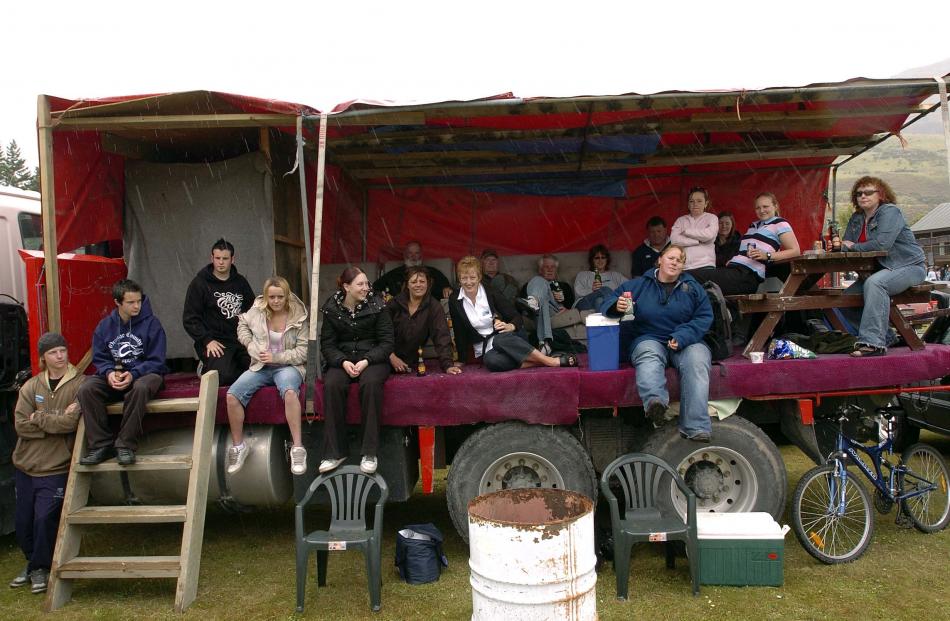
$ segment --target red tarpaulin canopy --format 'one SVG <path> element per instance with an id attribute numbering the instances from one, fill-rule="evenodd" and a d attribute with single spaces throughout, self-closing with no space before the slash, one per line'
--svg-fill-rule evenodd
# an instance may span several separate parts
<path id="1" fill-rule="evenodd" d="M 613 248 L 634 247 L 642 241 L 645 221 L 652 215 L 663 215 L 669 223 L 684 212 L 688 188 L 701 185 L 710 192 L 713 211 L 732 210 L 742 229 L 753 219 L 752 202 L 758 191 L 775 192 L 803 247 L 817 236 L 825 216 L 828 169 L 841 156 L 855 155 L 887 134 L 898 132 L 910 116 L 922 112 L 921 102 L 937 90 L 933 80 L 854 80 L 849 82 L 752 91 L 656 93 L 597 97 L 518 99 L 509 94 L 471 101 L 399 106 L 360 101 L 339 105 L 328 118 L 327 166 L 321 257 L 325 263 L 394 258 L 409 239 L 421 240 L 428 256 L 458 257 L 488 246 L 513 254 L 583 250 L 602 240 Z M 51 97 L 58 241 L 60 250 L 121 237 L 124 163 L 130 157 L 167 161 L 221 160 L 257 148 L 246 132 L 255 123 L 293 133 L 297 116 L 303 116 L 308 165 L 316 162 L 317 110 L 301 105 L 213 92 L 198 92 L 74 101 Z M 309 204 L 313 205 L 314 168 L 308 168 Z"/>

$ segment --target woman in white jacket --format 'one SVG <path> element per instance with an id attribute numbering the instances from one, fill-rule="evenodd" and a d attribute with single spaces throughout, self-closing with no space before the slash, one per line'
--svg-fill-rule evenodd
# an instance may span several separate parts
<path id="1" fill-rule="evenodd" d="M 237 335 L 239 342 L 246 347 L 252 362 L 249 368 L 228 389 L 226 400 L 232 443 L 227 455 L 227 472 L 233 475 L 241 469 L 249 453 L 243 437 L 245 409 L 252 396 L 263 386 L 276 386 L 284 403 L 285 413 L 293 443 L 290 453 L 292 474 L 299 475 L 305 474 L 307 453 L 302 444 L 301 429 L 301 408 L 299 393 L 304 376 L 308 342 L 308 313 L 302 301 L 290 291 L 289 283 L 282 277 L 271 277 L 266 280 L 262 288 L 263 294 L 257 297 L 250 310 L 239 316 Z"/>
<path id="2" fill-rule="evenodd" d="M 708 192 L 702 186 L 689 189 L 688 204 L 689 213 L 678 218 L 671 229 L 671 243 L 683 247 L 686 251 L 686 259 L 685 270 L 690 270 L 709 267 L 714 268 L 716 264 L 715 241 L 719 231 L 719 218 L 714 214 L 706 212 L 710 204 Z"/>

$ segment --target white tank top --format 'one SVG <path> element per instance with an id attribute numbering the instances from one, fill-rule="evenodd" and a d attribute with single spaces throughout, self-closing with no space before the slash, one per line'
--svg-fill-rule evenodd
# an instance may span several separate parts
<path id="1" fill-rule="evenodd" d="M 283 345 L 283 339 L 282 341 L 283 333 L 281 332 L 276 332 L 272 330 L 268 330 L 269 336 L 269 349 L 271 353 L 279 353 L 284 350 Z"/>

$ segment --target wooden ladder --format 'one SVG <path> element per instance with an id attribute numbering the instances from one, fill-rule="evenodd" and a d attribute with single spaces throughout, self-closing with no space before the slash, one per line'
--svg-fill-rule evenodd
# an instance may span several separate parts
<path id="1" fill-rule="evenodd" d="M 80 579 L 153 578 L 177 578 L 175 612 L 183 612 L 196 598 L 211 459 L 211 448 L 218 394 L 218 375 L 215 370 L 202 375 L 198 398 L 152 400 L 146 408 L 150 413 L 196 412 L 192 454 L 138 456 L 135 465 L 120 466 L 114 458 L 94 466 L 81 466 L 78 461 L 85 449 L 84 423 L 79 421 L 49 579 L 45 610 L 49 612 L 61 607 L 70 600 L 73 580 Z M 185 505 L 88 506 L 90 486 L 93 474 L 107 472 L 153 471 L 158 470 L 190 470 Z M 180 556 L 152 556 L 100 557 L 79 555 L 83 527 L 93 524 L 141 524 L 146 523 L 183 523 L 183 529 Z M 122 403 L 109 405 L 109 414 L 121 413 Z"/>

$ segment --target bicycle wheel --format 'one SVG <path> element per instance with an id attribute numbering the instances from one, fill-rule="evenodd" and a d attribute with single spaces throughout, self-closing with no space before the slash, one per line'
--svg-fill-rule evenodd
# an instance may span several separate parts
<path id="1" fill-rule="evenodd" d="M 938 451 L 926 444 L 920 443 L 908 448 L 902 455 L 902 463 L 909 469 L 901 477 L 901 496 L 920 490 L 930 489 L 929 491 L 901 500 L 903 510 L 918 530 L 927 533 L 937 532 L 947 527 L 950 522 L 950 491 L 947 486 L 950 481 L 950 474 L 946 463 Z"/>
<path id="2" fill-rule="evenodd" d="M 835 465 L 826 465 L 811 469 L 800 480 L 794 492 L 792 507 L 792 520 L 796 537 L 808 553 L 823 563 L 834 564 L 854 561 L 864 553 L 872 538 L 874 527 L 874 516 L 868 494 L 856 478 L 850 475 L 843 479 L 835 475 Z"/>

